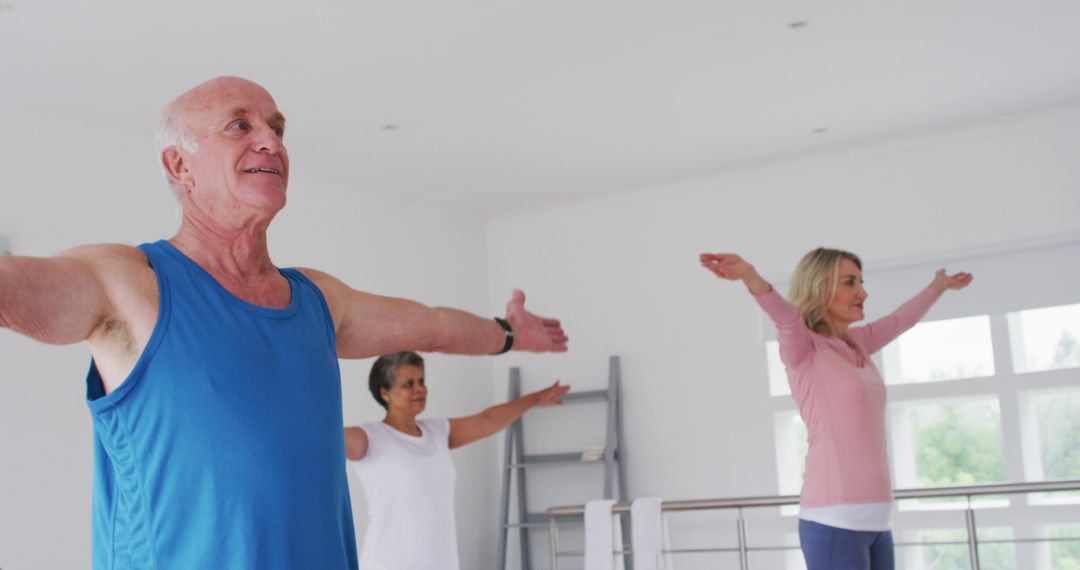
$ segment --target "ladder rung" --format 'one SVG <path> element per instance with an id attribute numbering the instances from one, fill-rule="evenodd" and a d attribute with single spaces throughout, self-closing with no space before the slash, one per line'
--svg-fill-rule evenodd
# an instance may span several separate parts
<path id="1" fill-rule="evenodd" d="M 522 528 L 530 529 L 541 528 L 546 529 L 550 527 L 550 521 L 545 513 L 528 513 L 525 523 L 511 523 L 503 526 L 503 528 Z M 561 517 L 558 523 L 560 527 L 580 525 L 584 525 L 584 516 L 577 516 L 575 517 Z"/>
<path id="2" fill-rule="evenodd" d="M 561 398 L 564 404 L 575 403 L 583 403 L 607 401 L 608 397 L 608 390 L 595 390 L 593 391 L 588 391 L 572 392 L 565 395 Z"/>
<path id="3" fill-rule="evenodd" d="M 590 463 L 605 463 L 602 456 L 596 459 L 586 460 L 582 460 L 583 452 L 571 452 L 569 453 L 537 454 L 523 456 L 521 463 L 512 463 L 507 465 L 508 468 L 521 468 L 542 465 L 563 464 Z"/>
<path id="4" fill-rule="evenodd" d="M 546 513 L 527 513 L 524 522 L 506 524 L 503 528 L 531 528 L 548 527 L 550 523 L 549 518 Z"/>

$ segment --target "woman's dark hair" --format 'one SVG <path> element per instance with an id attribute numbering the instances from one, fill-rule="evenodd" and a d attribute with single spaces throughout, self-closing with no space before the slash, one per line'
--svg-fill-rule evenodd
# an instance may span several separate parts
<path id="1" fill-rule="evenodd" d="M 424 371 L 424 360 L 418 353 L 406 351 L 381 356 L 375 361 L 369 375 L 369 388 L 375 400 L 384 408 L 388 408 L 387 404 L 380 393 L 382 389 L 390 390 L 392 388 L 396 373 L 400 366 L 414 366 Z"/>

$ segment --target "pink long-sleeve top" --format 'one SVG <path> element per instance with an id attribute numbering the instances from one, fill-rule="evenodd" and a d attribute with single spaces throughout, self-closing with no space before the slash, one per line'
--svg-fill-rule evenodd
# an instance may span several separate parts
<path id="1" fill-rule="evenodd" d="M 807 428 L 809 443 L 800 505 L 807 507 L 892 501 L 892 489 L 886 444 L 885 415 L 886 387 L 880 374 L 869 357 L 919 321 L 941 294 L 928 287 L 887 316 L 866 325 L 847 329 L 847 340 L 820 335 L 807 328 L 797 308 L 782 297 L 774 290 L 754 298 L 777 326 L 781 360 L 785 364 L 792 393 Z"/>

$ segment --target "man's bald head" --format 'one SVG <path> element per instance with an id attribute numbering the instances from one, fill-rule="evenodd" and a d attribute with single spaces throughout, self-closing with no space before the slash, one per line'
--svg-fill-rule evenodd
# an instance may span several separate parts
<path id="1" fill-rule="evenodd" d="M 261 91 L 272 100 L 268 91 L 260 85 L 252 81 L 237 76 L 221 76 L 206 81 L 184 92 L 166 106 L 161 113 L 155 135 L 155 141 L 159 158 L 168 147 L 175 147 L 185 153 L 193 154 L 199 150 L 193 120 L 202 112 L 213 108 L 215 103 L 224 99 L 230 92 L 243 89 L 247 90 L 254 89 Z M 173 183 L 166 173 L 167 180 L 172 188 Z"/>

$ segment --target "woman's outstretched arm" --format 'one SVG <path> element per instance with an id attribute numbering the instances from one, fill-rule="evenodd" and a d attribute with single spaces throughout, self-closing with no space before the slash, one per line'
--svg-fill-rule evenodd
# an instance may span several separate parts
<path id="1" fill-rule="evenodd" d="M 943 269 L 938 269 L 931 284 L 891 313 L 864 326 L 853 329 L 848 333 L 854 336 L 863 336 L 861 340 L 869 355 L 878 351 L 921 320 L 941 294 L 948 290 L 959 290 L 969 285 L 973 279 L 973 275 L 964 271 L 948 276 Z"/>
<path id="2" fill-rule="evenodd" d="M 811 332 L 807 329 L 797 308 L 775 292 L 771 284 L 759 275 L 754 266 L 735 254 L 729 253 L 710 254 L 705 252 L 699 256 L 701 265 L 720 278 L 732 281 L 741 280 L 757 302 L 777 326 L 781 360 L 788 366 L 795 366 L 802 362 L 810 353 L 812 347 L 811 340 Z"/>
<path id="3" fill-rule="evenodd" d="M 569 390 L 571 386 L 564 386 L 558 381 L 547 388 L 524 396 L 511 401 L 488 408 L 478 414 L 449 420 L 450 427 L 449 446 L 452 449 L 463 446 L 503 430 L 511 423 L 535 406 L 548 406 L 562 403 L 561 399 Z"/>

